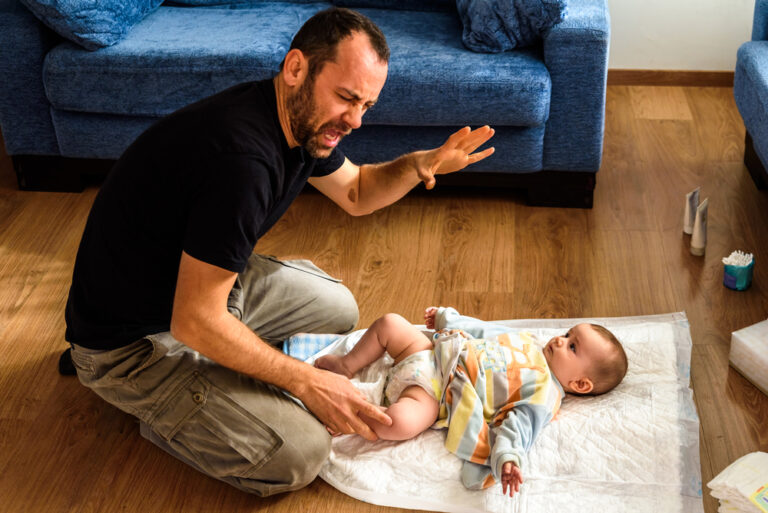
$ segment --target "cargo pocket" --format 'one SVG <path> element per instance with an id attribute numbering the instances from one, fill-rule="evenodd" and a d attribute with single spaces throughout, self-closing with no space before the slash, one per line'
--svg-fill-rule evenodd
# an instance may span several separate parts
<path id="1" fill-rule="evenodd" d="M 161 342 L 164 337 L 173 340 L 169 332 L 162 332 L 157 334 L 149 335 L 136 344 L 140 344 L 135 356 L 139 359 L 139 363 L 128 373 L 127 378 L 129 381 L 135 379 L 139 373 L 145 370 L 159 361 L 168 353 L 168 347 Z"/>
<path id="2" fill-rule="evenodd" d="M 212 476 L 220 478 L 231 476 L 246 478 L 254 478 L 259 469 L 283 446 L 283 439 L 271 428 L 234 401 L 221 389 L 197 372 L 193 372 L 188 378 L 182 381 L 159 407 L 148 423 L 154 432 Z"/>

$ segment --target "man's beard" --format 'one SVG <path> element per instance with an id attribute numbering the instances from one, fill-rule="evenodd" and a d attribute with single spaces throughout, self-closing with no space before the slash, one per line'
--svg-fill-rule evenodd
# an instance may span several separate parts
<path id="1" fill-rule="evenodd" d="M 344 134 L 350 130 L 347 125 L 341 126 L 337 123 L 327 122 L 315 130 L 316 120 L 316 103 L 313 95 L 314 77 L 308 75 L 304 82 L 294 94 L 289 96 L 286 103 L 293 138 L 314 158 L 327 158 L 333 149 L 321 144 L 322 134 L 328 127 Z"/>

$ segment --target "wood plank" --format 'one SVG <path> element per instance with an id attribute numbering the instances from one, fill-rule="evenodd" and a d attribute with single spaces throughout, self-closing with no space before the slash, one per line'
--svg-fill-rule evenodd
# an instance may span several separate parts
<path id="1" fill-rule="evenodd" d="M 641 86 L 684 86 L 689 87 L 708 86 L 733 88 L 734 71 L 703 71 L 671 70 L 609 69 L 607 81 L 612 86 L 632 85 Z"/>
<path id="2" fill-rule="evenodd" d="M 685 93 L 681 88 L 663 87 L 636 87 L 630 87 L 630 95 L 634 114 L 637 119 L 674 120 L 691 120 L 692 116 Z"/>

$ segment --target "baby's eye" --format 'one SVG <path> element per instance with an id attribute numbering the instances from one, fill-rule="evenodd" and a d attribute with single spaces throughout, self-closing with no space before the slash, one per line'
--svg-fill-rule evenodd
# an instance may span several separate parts
<path id="1" fill-rule="evenodd" d="M 569 344 L 569 349 L 573 351 L 574 353 L 575 351 L 575 345 L 576 344 L 573 343 Z"/>

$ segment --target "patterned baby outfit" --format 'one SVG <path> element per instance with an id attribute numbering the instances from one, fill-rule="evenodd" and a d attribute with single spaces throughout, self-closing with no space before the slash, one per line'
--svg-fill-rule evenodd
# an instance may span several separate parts
<path id="1" fill-rule="evenodd" d="M 511 333 L 509 327 L 488 323 L 460 315 L 453 308 L 439 308 L 435 320 L 434 351 L 437 370 L 442 380 L 439 416 L 435 426 L 448 428 L 445 447 L 464 461 L 461 473 L 463 484 L 470 489 L 486 488 L 500 480 L 502 465 L 511 460 L 522 469 L 525 455 L 542 429 L 557 413 L 564 395 L 563 389 L 549 369 L 544 355 L 529 333 Z"/>

